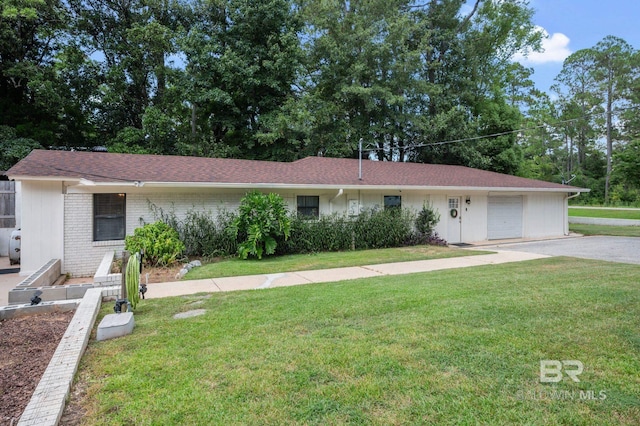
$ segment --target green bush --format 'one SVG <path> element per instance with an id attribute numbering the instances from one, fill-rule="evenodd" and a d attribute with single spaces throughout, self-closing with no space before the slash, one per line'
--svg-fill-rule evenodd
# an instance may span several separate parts
<path id="1" fill-rule="evenodd" d="M 269 255 L 274 254 L 277 246 L 277 238 L 282 237 L 286 240 L 289 236 L 291 227 L 289 215 L 284 201 L 280 195 L 273 193 L 266 195 L 254 190 L 242 198 L 238 211 L 238 215 L 231 224 L 230 233 L 235 237 L 244 236 L 243 241 L 238 246 L 238 253 L 241 258 L 247 259 L 250 255 L 261 259 L 264 254 Z"/>
<path id="2" fill-rule="evenodd" d="M 291 217 L 291 237 L 286 241 L 281 241 L 279 247 L 278 254 L 289 254 L 331 251 L 343 251 L 403 246 L 410 240 L 415 214 L 409 210 L 391 209 L 371 209 L 365 210 L 355 217 L 350 217 L 344 214 L 321 215 L 317 220 L 295 216 Z"/>
<path id="3" fill-rule="evenodd" d="M 440 215 L 438 211 L 434 209 L 431 203 L 424 203 L 422 210 L 418 214 L 415 223 L 416 231 L 420 234 L 429 237 L 433 235 L 435 228 L 440 219 Z"/>
<path id="4" fill-rule="evenodd" d="M 161 208 L 150 202 L 149 207 L 155 218 L 177 230 L 181 240 L 185 246 L 184 254 L 187 256 L 210 257 L 220 256 L 225 257 L 237 253 L 237 244 L 236 237 L 230 234 L 229 229 L 236 215 L 224 209 L 219 209 L 215 216 L 209 211 L 190 209 L 183 219 L 179 219 L 173 210 L 166 212 Z"/>
<path id="5" fill-rule="evenodd" d="M 159 221 L 152 224 L 147 224 L 134 230 L 134 235 L 125 237 L 125 249 L 133 253 L 141 251 L 143 252 L 142 260 L 144 264 L 151 266 L 163 266 L 173 264 L 183 252 L 185 247 L 176 230 L 163 222 Z"/>

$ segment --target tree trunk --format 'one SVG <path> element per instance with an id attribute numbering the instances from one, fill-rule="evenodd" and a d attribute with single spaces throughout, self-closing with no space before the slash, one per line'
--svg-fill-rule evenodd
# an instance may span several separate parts
<path id="1" fill-rule="evenodd" d="M 609 198 L 610 180 L 612 169 L 612 100 L 613 84 L 610 70 L 607 91 L 607 98 L 606 121 L 606 132 L 607 154 L 606 152 L 607 160 L 607 166 L 605 184 L 605 204 L 609 204 Z"/>

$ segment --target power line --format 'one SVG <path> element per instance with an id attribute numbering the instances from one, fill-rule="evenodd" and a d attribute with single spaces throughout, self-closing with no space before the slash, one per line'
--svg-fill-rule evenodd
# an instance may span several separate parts
<path id="1" fill-rule="evenodd" d="M 556 122 L 552 124 L 546 123 L 535 126 L 491 134 L 445 141 L 435 142 L 405 146 L 402 148 L 409 149 L 433 146 L 437 146 L 456 143 L 473 141 L 490 138 L 513 134 L 517 134 L 537 129 L 543 128 L 554 127 L 559 125 L 578 121 L 596 115 L 605 115 L 606 111 L 601 112 L 586 114 L 580 117 L 569 119 L 556 121 Z M 618 109 L 618 112 L 622 112 L 630 110 L 640 109 L 640 106 L 630 106 L 630 107 Z"/>

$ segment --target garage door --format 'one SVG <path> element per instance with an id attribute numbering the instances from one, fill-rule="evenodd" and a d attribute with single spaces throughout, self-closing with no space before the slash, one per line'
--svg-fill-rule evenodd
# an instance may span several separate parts
<path id="1" fill-rule="evenodd" d="M 497 196 L 488 198 L 488 240 L 497 239 L 522 238 L 522 231 L 523 209 L 522 196 Z"/>

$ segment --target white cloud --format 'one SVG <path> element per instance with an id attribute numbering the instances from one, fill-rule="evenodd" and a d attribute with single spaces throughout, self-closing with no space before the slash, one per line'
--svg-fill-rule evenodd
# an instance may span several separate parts
<path id="1" fill-rule="evenodd" d="M 570 40 L 564 33 L 555 33 L 551 36 L 543 27 L 536 27 L 537 31 L 541 32 L 543 36 L 542 43 L 542 52 L 530 52 L 526 57 L 524 54 L 520 53 L 515 54 L 512 59 L 525 65 L 538 65 L 548 63 L 562 63 L 572 52 L 568 47 Z"/>

